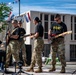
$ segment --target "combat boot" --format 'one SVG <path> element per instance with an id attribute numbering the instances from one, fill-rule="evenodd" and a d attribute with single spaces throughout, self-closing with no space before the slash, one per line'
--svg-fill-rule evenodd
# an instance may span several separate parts
<path id="1" fill-rule="evenodd" d="M 61 73 L 65 73 L 65 67 L 62 67 L 61 71 L 59 72 Z"/>
<path id="2" fill-rule="evenodd" d="M 29 72 L 34 72 L 34 68 L 32 67 L 31 67 L 25 71 Z"/>
<path id="3" fill-rule="evenodd" d="M 42 72 L 42 68 L 40 67 L 35 71 L 33 72 L 37 73 L 41 73 Z"/>
<path id="4" fill-rule="evenodd" d="M 51 69 L 48 71 L 51 72 L 56 70 L 55 65 L 54 64 Z"/>

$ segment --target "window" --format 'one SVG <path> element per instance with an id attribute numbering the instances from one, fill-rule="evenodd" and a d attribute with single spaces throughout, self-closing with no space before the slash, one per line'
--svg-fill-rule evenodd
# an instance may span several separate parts
<path id="1" fill-rule="evenodd" d="M 51 19 L 49 20 L 54 21 L 54 15 L 51 15 Z"/>
<path id="2" fill-rule="evenodd" d="M 76 40 L 76 17 L 74 17 L 74 40 Z"/>
<path id="3" fill-rule="evenodd" d="M 45 22 L 44 25 L 44 38 L 47 39 L 48 39 L 48 22 Z"/>
<path id="4" fill-rule="evenodd" d="M 48 39 L 48 15 L 46 14 L 44 14 L 44 39 Z"/>
<path id="5" fill-rule="evenodd" d="M 76 35 L 75 33 L 74 38 L 76 41 Z"/>
<path id="6" fill-rule="evenodd" d="M 46 15 L 48 14 L 44 15 L 44 20 L 48 21 L 48 15 Z"/>
<path id="7" fill-rule="evenodd" d="M 71 16 L 71 31 L 73 27 L 73 16 Z M 73 34 L 71 34 L 71 40 L 73 40 Z"/>
<path id="8" fill-rule="evenodd" d="M 74 31 L 76 35 L 76 23 L 74 26 Z"/>
<path id="9" fill-rule="evenodd" d="M 63 14 L 63 22 L 65 22 L 65 16 Z"/>
<path id="10" fill-rule="evenodd" d="M 42 23 L 42 12 L 40 15 L 41 25 Z"/>
<path id="11" fill-rule="evenodd" d="M 44 31 L 47 32 L 48 32 L 48 22 L 45 22 L 44 25 Z"/>
<path id="12" fill-rule="evenodd" d="M 54 20 L 55 15 L 51 14 L 53 15 L 50 15 L 50 26 L 51 28 L 51 24 L 55 21 Z"/>
<path id="13" fill-rule="evenodd" d="M 70 47 L 70 60 L 72 61 L 76 61 L 76 45 L 71 44 Z"/>
<path id="14" fill-rule="evenodd" d="M 44 39 L 48 39 L 48 33 L 45 32 L 44 35 Z"/>
<path id="15" fill-rule="evenodd" d="M 76 16 L 71 16 L 71 29 L 73 32 L 71 35 L 71 40 L 76 40 Z"/>
<path id="16" fill-rule="evenodd" d="M 42 14 L 40 14 L 40 20 L 42 20 Z"/>
<path id="17" fill-rule="evenodd" d="M 76 17 L 74 17 L 74 21 L 76 24 Z"/>

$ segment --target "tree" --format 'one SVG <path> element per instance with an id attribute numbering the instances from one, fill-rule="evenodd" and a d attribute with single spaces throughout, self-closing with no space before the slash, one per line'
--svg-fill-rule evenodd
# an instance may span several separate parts
<path id="1" fill-rule="evenodd" d="M 5 31 L 5 28 L 7 24 L 6 18 L 9 17 L 9 14 L 11 10 L 12 12 L 12 8 L 6 5 L 6 3 L 0 3 L 0 31 L 1 33 L 4 29 Z"/>

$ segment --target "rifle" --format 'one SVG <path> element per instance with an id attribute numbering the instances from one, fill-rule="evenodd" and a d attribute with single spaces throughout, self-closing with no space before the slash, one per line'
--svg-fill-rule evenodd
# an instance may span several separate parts
<path id="1" fill-rule="evenodd" d="M 68 32 L 64 32 L 55 36 L 51 37 L 51 39 L 50 43 L 52 44 L 54 40 L 55 39 L 61 36 L 63 36 L 67 34 L 71 34 L 73 32 L 71 31 L 66 31 Z"/>

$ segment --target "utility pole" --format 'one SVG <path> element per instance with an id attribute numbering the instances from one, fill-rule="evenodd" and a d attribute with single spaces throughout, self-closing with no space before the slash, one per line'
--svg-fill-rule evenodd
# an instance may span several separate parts
<path id="1" fill-rule="evenodd" d="M 20 15 L 20 0 L 19 1 L 19 17 Z"/>

